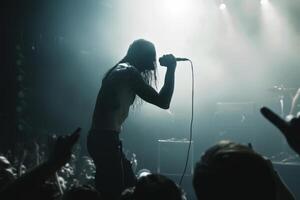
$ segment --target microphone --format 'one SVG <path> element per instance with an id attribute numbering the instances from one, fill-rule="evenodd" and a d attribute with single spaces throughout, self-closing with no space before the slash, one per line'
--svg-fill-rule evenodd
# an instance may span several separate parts
<path id="1" fill-rule="evenodd" d="M 167 66 L 168 60 L 169 59 L 164 56 L 163 56 L 159 58 L 159 62 L 161 66 Z M 190 59 L 186 58 L 175 57 L 175 59 L 177 62 L 180 61 L 190 61 L 188 60 Z"/>
<path id="2" fill-rule="evenodd" d="M 176 61 L 189 61 L 189 59 L 188 58 L 184 58 L 176 57 Z"/>

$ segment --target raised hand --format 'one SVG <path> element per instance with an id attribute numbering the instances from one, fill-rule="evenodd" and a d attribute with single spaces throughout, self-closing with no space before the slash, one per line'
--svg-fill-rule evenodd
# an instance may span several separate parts
<path id="1" fill-rule="evenodd" d="M 177 64 L 175 56 L 171 54 L 166 54 L 168 55 L 163 55 L 163 56 L 159 58 L 160 65 L 162 66 L 166 66 L 168 68 L 172 68 L 172 69 L 174 68 L 175 69 Z"/>
<path id="2" fill-rule="evenodd" d="M 71 154 L 72 148 L 74 145 L 78 140 L 80 135 L 79 134 L 81 130 L 81 128 L 78 128 L 70 135 L 62 137 L 58 137 L 55 144 L 53 151 L 50 156 L 48 163 L 57 168 L 59 168 L 66 164 L 70 159 L 71 158 Z"/>
<path id="3" fill-rule="evenodd" d="M 300 117 L 294 118 L 290 121 L 288 122 L 284 120 L 279 116 L 267 107 L 262 107 L 261 110 L 262 115 L 266 118 L 275 126 L 280 130 L 285 137 L 290 147 L 300 155 Z"/>

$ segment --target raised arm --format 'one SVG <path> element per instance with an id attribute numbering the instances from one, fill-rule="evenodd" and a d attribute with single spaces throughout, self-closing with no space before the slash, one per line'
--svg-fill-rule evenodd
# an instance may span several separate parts
<path id="1" fill-rule="evenodd" d="M 159 93 L 153 88 L 144 81 L 141 75 L 138 70 L 134 69 L 130 69 L 130 79 L 131 85 L 137 95 L 144 100 L 159 107 L 164 109 L 168 109 L 169 108 L 174 89 L 175 70 L 176 68 L 176 60 L 174 56 L 170 54 L 168 55 L 163 56 L 164 61 L 162 65 L 167 67 L 167 70 L 165 76 L 164 84 Z"/>
<path id="2" fill-rule="evenodd" d="M 71 156 L 71 152 L 72 148 L 77 141 L 79 137 L 80 128 L 77 128 L 70 136 L 62 137 L 58 138 L 54 147 L 54 150 L 50 156 L 50 158 L 44 163 L 38 166 L 34 169 L 32 171 L 28 172 L 0 191 L 0 197 L 8 197 L 5 199 L 19 199 L 23 199 L 25 194 L 35 193 L 37 187 L 44 183 L 44 181 L 54 174 L 58 170 L 67 162 L 68 162 Z"/>
<path id="3" fill-rule="evenodd" d="M 300 155 L 300 117 L 294 118 L 289 122 L 288 122 L 284 120 L 279 116 L 267 107 L 263 107 L 261 110 L 262 115 L 271 122 L 274 126 L 278 128 L 285 137 L 290 147 L 296 152 Z"/>

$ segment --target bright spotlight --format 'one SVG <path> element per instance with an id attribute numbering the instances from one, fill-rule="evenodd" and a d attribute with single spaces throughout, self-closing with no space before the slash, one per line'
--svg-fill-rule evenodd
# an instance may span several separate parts
<path id="1" fill-rule="evenodd" d="M 188 14 L 191 8 L 191 6 L 188 2 L 180 0 L 165 0 L 161 2 L 163 3 L 161 4 L 160 2 L 159 6 L 162 7 L 164 12 L 168 11 L 167 12 L 168 15 L 171 15 L 171 17 L 186 14 Z"/>
<path id="2" fill-rule="evenodd" d="M 262 0 L 260 1 L 261 5 L 265 5 L 269 3 L 269 1 L 267 0 Z"/>
<path id="3" fill-rule="evenodd" d="M 222 3 L 221 3 L 219 7 L 220 10 L 222 10 L 226 9 L 226 4 Z"/>

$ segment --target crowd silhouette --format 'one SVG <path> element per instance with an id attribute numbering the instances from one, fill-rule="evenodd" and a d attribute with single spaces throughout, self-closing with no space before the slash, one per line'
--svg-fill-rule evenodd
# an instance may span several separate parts
<path id="1" fill-rule="evenodd" d="M 249 146 L 240 144 L 230 141 L 220 141 L 215 145 L 206 150 L 195 166 L 193 181 L 194 192 L 199 200 L 236 199 L 262 199 L 275 200 L 282 199 L 286 200 L 295 199 L 293 195 L 275 170 L 270 160 L 256 152 Z M 96 200 L 105 199 L 101 193 L 93 187 L 93 183 L 87 184 L 82 184 L 78 181 L 66 188 L 61 192 L 55 178 L 57 174 L 71 159 L 72 149 L 78 140 L 80 135 L 80 127 L 71 134 L 63 137 L 57 137 L 53 150 L 45 161 L 31 170 L 19 176 L 17 175 L 16 170 L 3 154 L 0 158 L 0 186 L 1 190 L 0 195 L 1 199 L 45 199 L 54 200 L 58 199 L 67 200 L 79 200 L 83 199 Z M 166 176 L 159 174 L 151 174 L 138 179 L 134 186 L 124 189 L 120 195 L 119 199 L 126 200 L 174 199 L 175 200 L 186 199 L 183 189 Z M 262 115 L 281 131 L 283 136 L 294 151 L 300 154 L 300 117 L 296 117 L 288 122 L 280 117 L 267 107 L 261 109 Z"/>
<path id="2" fill-rule="evenodd" d="M 182 188 L 169 178 L 161 174 L 152 174 L 139 178 L 135 176 L 131 168 L 130 162 L 126 159 L 122 150 L 122 144 L 119 138 L 123 123 L 127 117 L 130 106 L 134 104 L 136 95 L 145 101 L 164 109 L 169 108 L 171 102 L 174 86 L 176 63 L 176 59 L 172 54 L 165 55 L 159 59 L 161 65 L 167 68 L 164 85 L 158 93 L 150 84 L 156 80 L 156 53 L 154 45 L 148 41 L 141 39 L 135 41 L 131 44 L 125 57 L 112 68 L 104 76 L 97 100 L 93 118 L 92 126 L 88 135 L 87 144 L 89 155 L 79 157 L 72 153 L 74 147 L 80 137 L 81 128 L 77 128 L 72 134 L 52 138 L 51 149 L 47 152 L 40 150 L 44 144 L 35 143 L 36 155 L 36 166 L 26 168 L 23 158 L 16 158 L 10 151 L 0 157 L 0 200 L 46 199 L 53 200 L 59 199 L 66 200 L 154 200 L 182 200 L 187 198 Z M 248 146 L 229 141 L 219 141 L 218 143 L 206 150 L 196 164 L 193 176 L 193 187 L 198 200 L 208 200 L 227 199 L 234 200 L 242 199 L 275 200 L 290 200 L 295 198 L 273 167 L 271 161 Z M 268 121 L 278 128 L 289 145 L 300 156 L 300 116 L 294 117 L 287 121 L 279 116 L 267 107 L 263 107 L 260 112 Z M 81 167 L 75 166 L 73 159 L 80 160 Z M 199 157 L 202 152 L 196 152 Z"/>

